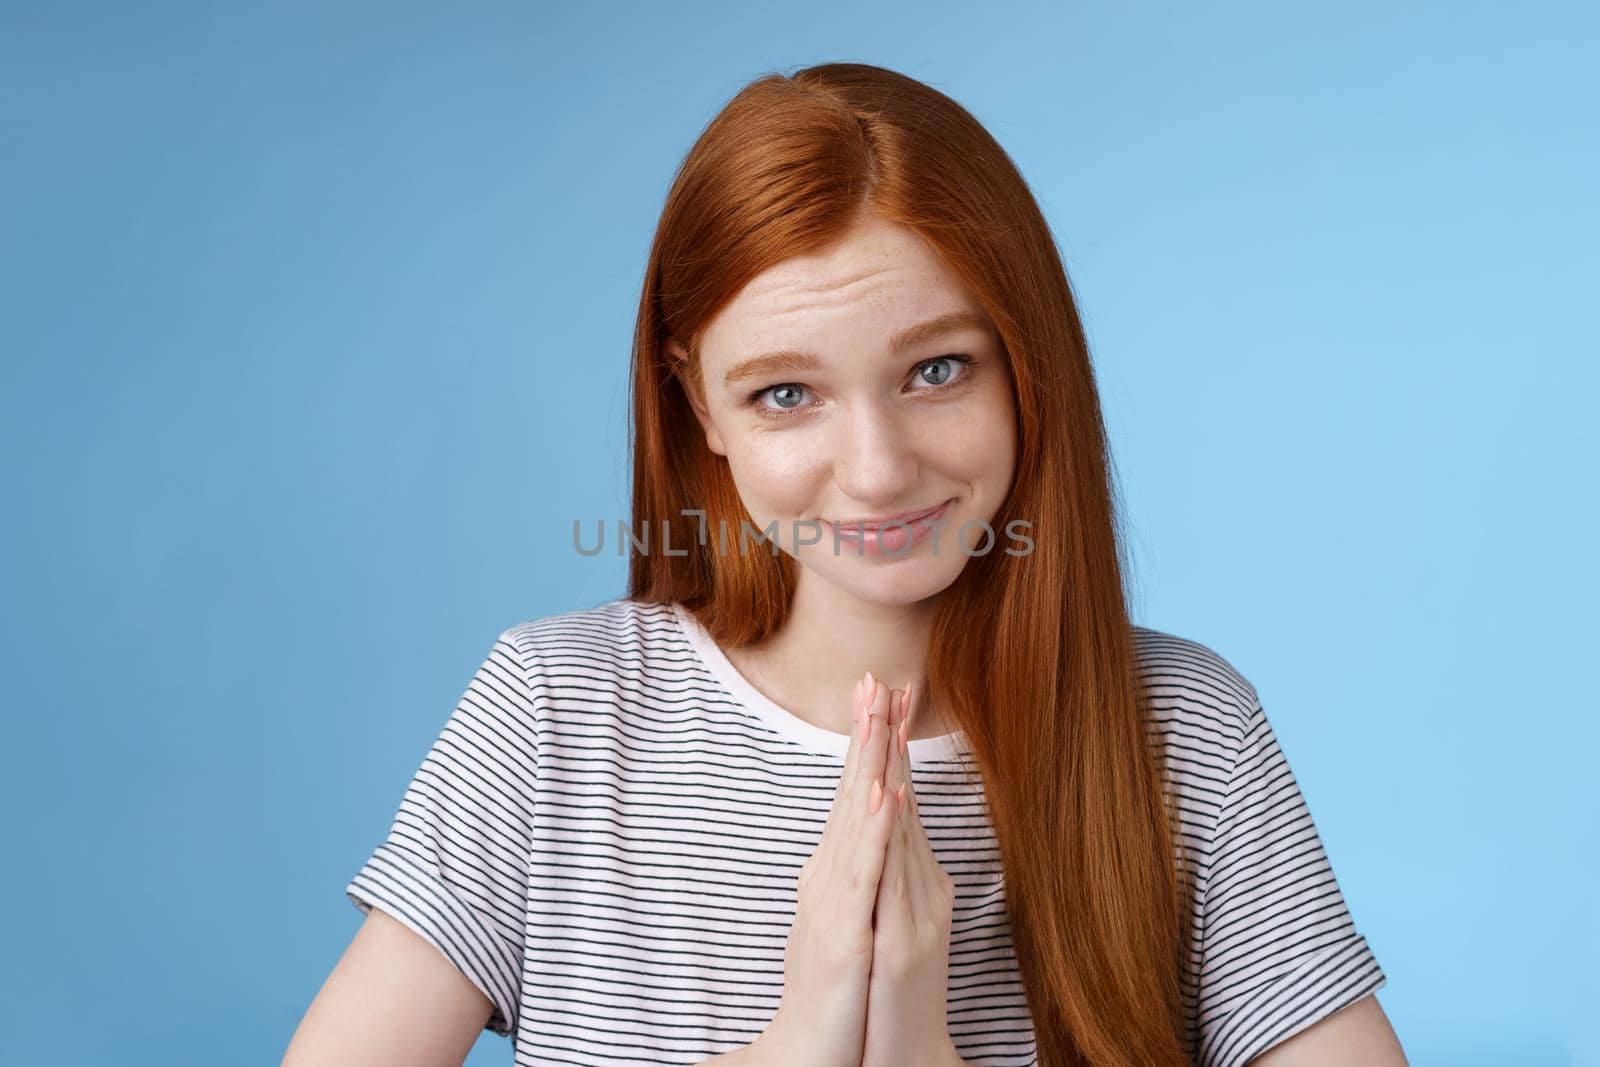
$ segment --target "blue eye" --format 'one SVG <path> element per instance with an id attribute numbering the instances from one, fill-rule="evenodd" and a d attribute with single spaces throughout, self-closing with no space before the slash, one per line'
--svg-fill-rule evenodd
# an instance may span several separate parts
<path id="1" fill-rule="evenodd" d="M 745 403 L 764 415 L 774 415 L 779 413 L 772 408 L 764 406 L 760 399 L 771 392 L 776 400 L 780 396 L 790 397 L 790 402 L 786 403 L 782 400 L 778 400 L 781 410 L 793 410 L 799 403 L 798 394 L 803 393 L 805 388 L 797 383 L 783 383 L 763 388 L 749 394 Z"/>
<path id="2" fill-rule="evenodd" d="M 919 367 L 919 375 L 925 376 L 928 370 L 938 368 L 942 365 L 959 363 L 964 366 L 971 363 L 971 359 L 965 356 L 947 355 L 927 361 Z M 941 375 L 936 376 L 939 380 L 930 380 L 925 377 L 922 378 L 928 384 L 935 387 L 942 386 L 949 383 L 950 377 L 953 372 L 946 366 Z"/>
<path id="3" fill-rule="evenodd" d="M 804 391 L 801 387 L 793 383 L 785 383 L 764 391 L 770 391 L 779 406 L 785 408 L 791 408 L 799 404 L 799 394 Z M 786 394 L 793 396 L 793 401 L 787 404 L 782 398 Z"/>
<path id="4" fill-rule="evenodd" d="M 929 393 L 962 386 L 970 376 L 968 368 L 976 361 L 971 357 L 963 354 L 950 354 L 922 361 L 917 367 L 913 377 L 925 386 L 911 391 Z M 747 395 L 747 404 L 765 417 L 782 418 L 805 407 L 800 397 L 808 391 L 802 384 L 790 382 L 762 388 Z M 764 405 L 761 400 L 769 393 L 773 395 L 776 407 Z M 950 364 L 961 365 L 962 371 L 953 378 Z"/>

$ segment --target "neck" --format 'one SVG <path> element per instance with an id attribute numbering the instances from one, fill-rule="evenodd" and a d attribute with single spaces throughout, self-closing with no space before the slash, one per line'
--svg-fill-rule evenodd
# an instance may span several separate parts
<path id="1" fill-rule="evenodd" d="M 788 619 L 780 632 L 762 643 L 724 651 L 732 664 L 761 692 L 802 719 L 820 728 L 847 735 L 851 730 L 851 694 L 857 681 L 869 670 L 878 681 L 894 689 L 916 686 L 916 705 L 908 737 L 914 740 L 942 736 L 955 728 L 943 722 L 927 702 L 925 681 L 926 653 L 937 599 L 933 598 L 908 604 L 867 603 L 811 576 L 802 567 Z"/>

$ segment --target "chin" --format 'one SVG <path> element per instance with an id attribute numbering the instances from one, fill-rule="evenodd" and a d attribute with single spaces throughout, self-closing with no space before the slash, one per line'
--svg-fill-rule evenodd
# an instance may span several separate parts
<path id="1" fill-rule="evenodd" d="M 820 579 L 863 602 L 883 605 L 909 606 L 938 595 L 953 584 L 968 559 L 957 551 L 955 558 L 923 552 L 909 554 L 900 560 L 860 558 L 842 546 L 838 557 L 831 556 L 831 547 L 823 547 L 822 559 L 812 561 L 800 560 L 801 566 Z"/>

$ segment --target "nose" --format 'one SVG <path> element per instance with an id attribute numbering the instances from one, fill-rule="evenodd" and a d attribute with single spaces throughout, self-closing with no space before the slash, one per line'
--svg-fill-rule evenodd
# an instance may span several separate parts
<path id="1" fill-rule="evenodd" d="M 833 444 L 833 469 L 835 483 L 862 511 L 875 512 L 914 502 L 905 499 L 920 477 L 916 441 L 887 405 L 863 401 L 853 406 L 837 426 L 840 432 Z"/>

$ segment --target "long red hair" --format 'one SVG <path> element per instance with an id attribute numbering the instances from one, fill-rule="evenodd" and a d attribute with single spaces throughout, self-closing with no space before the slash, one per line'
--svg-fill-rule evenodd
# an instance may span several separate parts
<path id="1" fill-rule="evenodd" d="M 785 553 L 734 551 L 745 511 L 724 458 L 710 452 L 683 389 L 698 378 L 698 344 L 709 321 L 752 277 L 796 254 L 818 250 L 839 238 L 863 209 L 916 230 L 963 281 L 999 329 L 1014 382 L 1018 433 L 1016 479 L 990 524 L 999 535 L 1014 518 L 1031 522 L 1032 552 L 1017 557 L 998 550 L 970 558 L 956 581 L 940 596 L 928 650 L 925 697 L 966 732 L 1004 869 L 1013 940 L 1043 1066 L 1185 1064 L 1180 987 L 1191 903 L 1160 759 L 1149 738 L 1124 584 L 1114 485 L 1094 376 L 1070 285 L 1049 228 L 1019 171 L 992 136 L 958 103 L 923 83 L 879 66 L 837 63 L 758 78 L 738 93 L 706 127 L 679 168 L 663 208 L 644 278 L 632 363 L 633 529 L 672 528 L 688 555 L 636 551 L 630 562 L 630 598 L 653 603 L 682 601 L 723 647 L 736 647 L 780 631 L 789 610 L 798 565 Z M 689 509 L 703 509 L 709 537 L 697 545 Z M 667 338 L 685 345 L 687 363 L 668 355 Z M 731 535 L 728 553 L 717 547 L 722 523 Z"/>

